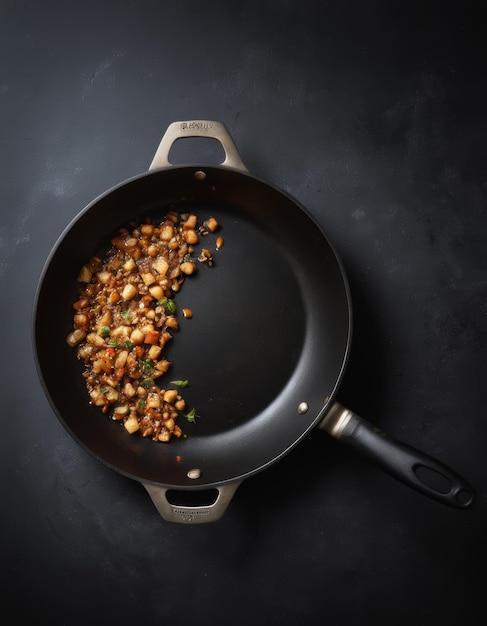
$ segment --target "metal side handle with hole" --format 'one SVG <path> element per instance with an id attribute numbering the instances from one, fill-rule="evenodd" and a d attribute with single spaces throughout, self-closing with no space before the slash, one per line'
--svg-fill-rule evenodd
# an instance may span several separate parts
<path id="1" fill-rule="evenodd" d="M 142 483 L 152 500 L 161 517 L 166 521 L 184 524 L 195 524 L 210 523 L 218 520 L 222 517 L 241 482 L 242 481 L 236 481 L 215 487 L 216 494 L 216 498 L 212 498 L 210 503 L 193 505 L 180 503 L 176 504 L 169 499 L 169 492 L 174 491 L 174 487 L 170 489 L 162 486 L 149 483 Z M 184 502 L 185 495 L 189 493 L 188 491 L 178 490 L 179 501 Z"/>
<path id="2" fill-rule="evenodd" d="M 243 172 L 248 171 L 241 158 L 237 148 L 230 134 L 224 124 L 218 121 L 202 120 L 190 120 L 188 121 L 180 121 L 171 123 L 167 129 L 162 139 L 151 164 L 149 170 L 173 166 L 174 164 L 169 161 L 169 153 L 174 143 L 179 139 L 190 137 L 202 137 L 216 139 L 221 145 L 225 154 L 225 158 L 221 165 L 239 170 Z"/>

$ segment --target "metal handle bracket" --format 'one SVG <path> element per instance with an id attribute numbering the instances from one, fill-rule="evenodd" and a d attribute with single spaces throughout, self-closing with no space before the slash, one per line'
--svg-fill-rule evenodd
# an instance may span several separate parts
<path id="1" fill-rule="evenodd" d="M 190 120 L 188 121 L 180 121 L 171 123 L 167 129 L 161 141 L 150 166 L 149 170 L 173 166 L 174 164 L 169 161 L 169 155 L 172 145 L 179 139 L 187 137 L 203 137 L 215 139 L 221 144 L 225 154 L 225 158 L 221 165 L 237 169 L 244 172 L 248 171 L 241 158 L 237 148 L 230 134 L 224 124 L 218 121 L 204 120 Z"/>
<path id="2" fill-rule="evenodd" d="M 242 481 L 235 481 L 215 487 L 218 492 L 218 496 L 212 504 L 206 505 L 189 506 L 172 504 L 167 497 L 168 488 L 158 485 L 142 482 L 143 487 L 144 486 L 161 516 L 166 521 L 184 524 L 198 524 L 214 522 L 218 520 L 222 517 L 235 493 Z"/>

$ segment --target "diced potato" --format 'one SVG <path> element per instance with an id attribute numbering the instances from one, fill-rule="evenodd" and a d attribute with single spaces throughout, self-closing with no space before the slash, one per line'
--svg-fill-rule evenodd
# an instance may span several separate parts
<path id="1" fill-rule="evenodd" d="M 127 301 L 132 299 L 138 294 L 138 290 L 137 289 L 132 283 L 128 283 L 124 288 L 121 295 L 123 299 Z"/>
<path id="2" fill-rule="evenodd" d="M 163 398 L 165 402 L 167 402 L 171 404 L 175 401 L 178 395 L 178 391 L 175 389 L 172 389 L 165 391 Z"/>
<path id="3" fill-rule="evenodd" d="M 163 298 L 164 294 L 164 292 L 163 288 L 159 285 L 154 285 L 156 286 L 149 287 L 149 292 L 151 295 L 155 300 L 159 300 Z"/>
<path id="4" fill-rule="evenodd" d="M 192 261 L 184 261 L 180 266 L 181 271 L 185 274 L 189 275 L 193 274 L 196 269 L 196 264 Z"/>
<path id="5" fill-rule="evenodd" d="M 142 331 L 136 328 L 132 332 L 130 336 L 130 341 L 135 345 L 139 345 L 143 343 L 145 335 Z"/>
<path id="6" fill-rule="evenodd" d="M 166 274 L 169 267 L 169 264 L 167 260 L 161 257 L 157 257 L 153 263 L 152 264 L 152 269 L 156 271 L 159 275 L 160 276 L 164 277 Z"/>
<path id="7" fill-rule="evenodd" d="M 85 343 L 85 344 L 81 346 L 78 350 L 78 356 L 81 360 L 85 360 L 89 358 L 95 349 L 93 345 L 91 344 Z"/>
<path id="8" fill-rule="evenodd" d="M 144 387 L 140 385 L 139 387 L 138 385 L 136 392 L 138 397 L 141 398 L 146 398 L 147 394 L 147 389 Z"/>
<path id="9" fill-rule="evenodd" d="M 125 420 L 124 425 L 127 431 L 131 434 L 136 433 L 139 429 L 139 424 L 138 419 L 134 416 L 130 416 Z"/>
<path id="10" fill-rule="evenodd" d="M 81 268 L 81 269 L 77 279 L 79 282 L 88 283 L 91 281 L 92 277 L 92 272 L 86 265 Z"/>
<path id="11" fill-rule="evenodd" d="M 166 343 L 172 339 L 172 335 L 167 331 L 165 331 L 161 333 L 159 344 L 161 347 L 165 345 L 165 343 Z"/>
<path id="12" fill-rule="evenodd" d="M 69 333 L 66 339 L 66 343 L 67 342 L 69 346 L 73 347 L 80 343 L 86 336 L 86 332 L 80 329 L 75 329 L 73 332 Z"/>
<path id="13" fill-rule="evenodd" d="M 116 420 L 120 420 L 124 417 L 129 414 L 129 409 L 128 405 L 121 405 L 123 406 L 116 407 L 113 412 L 113 418 Z"/>
<path id="14" fill-rule="evenodd" d="M 104 284 L 108 284 L 113 277 L 112 273 L 106 270 L 102 270 L 104 271 L 100 271 L 97 275 L 97 278 L 100 282 Z"/>
<path id="15" fill-rule="evenodd" d="M 78 313 L 73 316 L 73 322 L 76 327 L 76 328 L 80 328 L 82 330 L 86 330 L 84 329 L 88 327 L 88 324 L 89 320 L 87 315 L 83 313 Z"/>
<path id="16" fill-rule="evenodd" d="M 107 392 L 105 397 L 107 402 L 112 403 L 116 402 L 119 398 L 119 394 L 118 391 L 112 388 L 109 388 Z"/>
<path id="17" fill-rule="evenodd" d="M 133 258 L 131 256 L 122 266 L 125 271 L 129 272 L 133 271 L 136 267 L 136 264 Z"/>
<path id="18" fill-rule="evenodd" d="M 163 241 L 169 241 L 174 235 L 174 228 L 172 224 L 164 224 L 161 229 L 160 232 L 160 239 Z"/>
<path id="19" fill-rule="evenodd" d="M 103 338 L 93 331 L 92 333 L 89 333 L 86 337 L 86 341 L 91 344 L 96 345 L 94 346 L 100 347 L 105 345 L 105 342 Z"/>
<path id="20" fill-rule="evenodd" d="M 118 290 L 115 289 L 110 293 L 108 301 L 111 304 L 113 304 L 119 301 L 120 299 L 120 295 L 118 291 Z"/>
<path id="21" fill-rule="evenodd" d="M 156 257 L 159 252 L 159 247 L 155 244 L 151 244 L 147 249 L 147 254 L 151 257 Z"/>
<path id="22" fill-rule="evenodd" d="M 190 229 L 194 229 L 196 227 L 197 223 L 197 216 L 194 214 L 190 214 L 187 219 L 184 223 L 182 228 L 186 230 Z"/>
<path id="23" fill-rule="evenodd" d="M 118 381 L 111 376 L 107 376 L 102 380 L 113 388 L 117 387 Z"/>
<path id="24" fill-rule="evenodd" d="M 136 391 L 132 384 L 127 382 L 124 386 L 123 391 L 124 395 L 129 399 L 136 395 Z"/>
<path id="25" fill-rule="evenodd" d="M 96 406 L 102 406 L 106 404 L 105 394 L 101 391 L 100 387 L 97 387 L 90 391 L 90 395 L 92 403 Z"/>
<path id="26" fill-rule="evenodd" d="M 217 219 L 213 217 L 210 217 L 209 219 L 204 222 L 204 226 L 213 233 L 219 226 Z"/>
<path id="27" fill-rule="evenodd" d="M 98 374 L 103 371 L 103 363 L 102 359 L 97 359 L 92 362 L 91 369 L 92 373 L 97 374 Z"/>
<path id="28" fill-rule="evenodd" d="M 164 423 L 165 428 L 170 432 L 174 429 L 175 423 L 174 419 L 172 418 L 168 418 Z"/>
<path id="29" fill-rule="evenodd" d="M 125 365 L 129 353 L 128 350 L 123 350 L 121 351 L 120 351 L 115 360 L 114 367 L 117 368 L 123 368 Z"/>
<path id="30" fill-rule="evenodd" d="M 170 362 L 164 359 L 158 361 L 155 366 L 155 369 L 163 373 L 167 372 L 171 364 Z"/>
<path id="31" fill-rule="evenodd" d="M 140 229 L 142 234 L 145 236 L 149 237 L 152 236 L 152 235 L 154 231 L 154 226 L 151 224 L 143 224 Z"/>
<path id="32" fill-rule="evenodd" d="M 155 345 L 151 345 L 150 349 L 148 351 L 148 357 L 155 361 L 159 356 L 162 350 L 161 346 Z"/>
<path id="33" fill-rule="evenodd" d="M 184 238 L 185 242 L 191 245 L 194 245 L 198 243 L 199 239 L 199 237 L 197 233 L 194 229 L 189 229 L 191 230 L 187 230 L 184 234 Z"/>
<path id="34" fill-rule="evenodd" d="M 82 298 L 81 298 L 75 302 L 72 305 L 75 310 L 79 311 L 86 307 L 88 307 L 90 303 L 90 299 L 88 298 L 84 297 Z"/>
<path id="35" fill-rule="evenodd" d="M 153 284 L 156 280 L 155 276 L 151 273 L 150 272 L 146 272 L 146 273 L 141 274 L 143 280 L 146 285 L 149 286 Z"/>
<path id="36" fill-rule="evenodd" d="M 102 328 L 103 327 L 108 327 L 112 324 L 113 318 L 112 312 L 111 309 L 107 309 L 102 315 L 99 320 L 97 324 L 98 329 Z"/>
<path id="37" fill-rule="evenodd" d="M 186 403 L 184 399 L 180 398 L 182 399 L 178 399 L 174 404 L 174 407 L 179 411 L 183 411 L 186 407 Z"/>
<path id="38" fill-rule="evenodd" d="M 178 321 L 176 317 L 171 315 L 166 318 L 165 325 L 168 328 L 175 329 L 173 330 L 178 330 L 179 326 Z"/>
<path id="39" fill-rule="evenodd" d="M 117 339 L 120 338 L 128 338 L 131 332 L 132 332 L 132 328 L 129 326 L 124 325 L 120 325 L 113 329 L 110 334 L 111 338 Z"/>
<path id="40" fill-rule="evenodd" d="M 146 405 L 146 408 L 153 408 L 157 409 L 161 407 L 162 401 L 161 403 L 161 398 L 159 394 L 154 392 L 148 394 Z"/>

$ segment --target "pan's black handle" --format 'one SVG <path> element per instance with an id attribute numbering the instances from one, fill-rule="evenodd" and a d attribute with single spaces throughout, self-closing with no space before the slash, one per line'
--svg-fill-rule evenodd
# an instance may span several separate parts
<path id="1" fill-rule="evenodd" d="M 475 497 L 474 491 L 467 481 L 441 462 L 395 439 L 335 401 L 318 427 L 326 431 L 335 438 L 355 449 L 397 479 L 420 492 L 445 504 L 455 507 L 465 509 L 473 504 Z"/>
<path id="2" fill-rule="evenodd" d="M 169 155 L 172 145 L 179 139 L 187 137 L 203 137 L 215 139 L 221 144 L 225 154 L 225 158 L 221 165 L 234 168 L 244 172 L 248 171 L 242 160 L 235 144 L 229 132 L 223 123 L 217 121 L 205 120 L 190 120 L 186 121 L 180 121 L 171 123 L 165 133 L 157 150 L 149 169 L 150 170 L 173 165 L 169 160 Z"/>

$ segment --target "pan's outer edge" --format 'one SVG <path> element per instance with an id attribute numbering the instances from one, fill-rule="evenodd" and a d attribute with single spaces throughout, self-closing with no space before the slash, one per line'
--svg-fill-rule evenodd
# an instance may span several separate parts
<path id="1" fill-rule="evenodd" d="M 318 414 L 310 421 L 297 438 L 266 462 L 240 473 L 199 485 L 191 483 L 177 484 L 161 482 L 153 476 L 141 475 L 128 471 L 93 451 L 76 433 L 59 411 L 58 406 L 52 395 L 52 391 L 45 380 L 37 349 L 38 334 L 37 329 L 39 301 L 45 277 L 53 260 L 66 237 L 78 223 L 107 198 L 149 178 L 163 176 L 170 172 L 173 177 L 176 169 L 186 173 L 191 173 L 196 169 L 200 170 L 203 166 L 198 164 L 179 167 L 162 168 L 152 172 L 136 175 L 112 187 L 91 201 L 79 214 L 73 218 L 58 238 L 46 261 L 41 273 L 34 300 L 33 319 L 33 344 L 36 367 L 45 392 L 55 413 L 73 438 L 88 452 L 109 467 L 133 479 L 156 484 L 165 484 L 170 487 L 191 488 L 206 487 L 242 479 L 263 469 L 281 458 L 286 454 L 312 429 L 322 420 L 340 385 L 348 362 L 352 332 L 352 315 L 350 290 L 343 264 L 336 250 L 326 235 L 310 214 L 297 200 L 281 189 L 255 176 L 231 168 L 214 166 L 210 167 L 204 166 L 207 172 L 224 172 L 225 176 L 230 175 L 249 180 L 254 184 L 261 185 L 290 202 L 312 222 L 329 249 L 341 278 L 346 305 L 347 329 L 343 352 L 340 358 L 340 366 L 334 384 L 327 394 L 327 398 Z"/>

